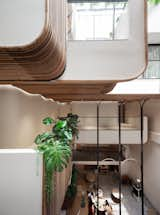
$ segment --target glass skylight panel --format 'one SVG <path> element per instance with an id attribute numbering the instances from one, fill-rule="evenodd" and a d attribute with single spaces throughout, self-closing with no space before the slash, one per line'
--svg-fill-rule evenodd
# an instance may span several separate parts
<path id="1" fill-rule="evenodd" d="M 148 79 L 160 79 L 160 45 L 149 45 L 148 52 L 148 60 L 149 58 L 148 66 L 146 71 L 142 76 L 141 78 Z"/>
<path id="2" fill-rule="evenodd" d="M 144 78 L 149 79 L 159 79 L 160 77 L 160 61 L 150 61 L 148 64 L 148 65 L 145 75 L 144 73 Z"/>
<path id="3" fill-rule="evenodd" d="M 127 2 L 118 2 L 96 1 L 92 2 L 86 1 L 88 2 L 78 3 L 69 3 L 68 6 L 68 39 L 71 40 L 105 40 L 124 39 L 128 39 L 128 35 L 124 34 L 122 34 L 119 38 L 118 35 L 121 31 L 122 30 L 118 29 L 118 34 L 115 36 L 116 29 L 120 27 L 117 25 L 119 25 L 121 21 L 121 16 L 127 12 Z M 126 20 L 126 23 L 125 28 L 128 28 L 128 23 Z M 128 19 L 128 16 L 126 15 L 126 19 Z M 123 33 L 124 29 L 122 29 Z"/>

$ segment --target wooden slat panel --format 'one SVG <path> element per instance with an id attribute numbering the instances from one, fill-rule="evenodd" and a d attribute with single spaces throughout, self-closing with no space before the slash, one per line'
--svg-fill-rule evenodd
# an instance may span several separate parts
<path id="1" fill-rule="evenodd" d="M 104 81 L 98 81 L 94 82 L 90 81 L 85 82 L 77 81 L 74 82 L 70 81 L 55 81 L 53 82 L 30 83 L 24 83 L 18 82 L 14 85 L 28 92 L 35 94 L 41 94 L 47 98 L 51 98 L 58 101 L 69 101 L 90 100 L 99 100 L 103 99 L 104 95 L 104 92 L 108 92 L 112 90 L 115 85 L 114 83 L 108 83 Z"/>
<path id="2" fill-rule="evenodd" d="M 35 39 L 35 41 L 30 44 L 25 46 L 13 47 L 0 47 L 0 80 L 50 80 L 54 79 L 58 77 L 63 73 L 65 66 L 65 54 L 66 56 L 65 49 L 65 0 L 46 0 L 45 26 L 43 31 L 39 37 Z M 49 9 L 47 8 L 49 4 Z"/>
<path id="3" fill-rule="evenodd" d="M 15 82 L 11 81 L 13 82 L 1 82 L 1 84 L 11 84 L 20 88 L 26 91 L 27 92 L 34 94 L 40 94 L 46 97 L 47 98 L 49 98 L 53 99 L 57 101 L 67 102 L 74 101 L 83 101 L 81 100 L 88 101 L 137 101 L 145 99 L 160 99 L 160 94 L 132 94 L 132 95 L 125 93 L 127 94 L 108 94 L 106 93 L 111 91 L 115 85 L 115 83 L 112 83 L 104 81 L 61 81 L 39 82 Z"/>

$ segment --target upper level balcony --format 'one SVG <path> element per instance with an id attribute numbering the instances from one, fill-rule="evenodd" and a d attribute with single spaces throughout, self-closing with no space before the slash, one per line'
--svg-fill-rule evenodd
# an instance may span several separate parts
<path id="1" fill-rule="evenodd" d="M 97 100 L 104 99 L 106 93 L 112 90 L 116 83 L 135 79 L 144 73 L 148 62 L 147 57 L 148 53 L 147 38 L 147 15 L 146 11 L 147 7 L 145 0 L 104 0 L 100 1 L 80 0 L 68 0 L 68 4 L 63 0 L 49 0 L 23 1 L 17 0 L 14 4 L 7 0 L 2 2 L 0 13 L 0 83 L 5 84 L 13 84 L 31 93 L 38 93 L 47 97 L 65 101 L 72 100 Z M 158 44 L 160 31 L 158 24 L 153 28 L 153 24 L 159 17 L 158 11 L 159 5 L 154 6 L 149 4 L 148 15 L 148 44 Z M 153 47 L 149 48 L 149 64 L 148 68 L 159 68 L 159 63 L 152 58 Z M 153 74 L 150 76 L 154 77 L 157 75 Z"/>
<path id="2" fill-rule="evenodd" d="M 7 81 L 11 83 L 13 81 L 47 81 L 56 80 L 60 83 L 68 81 L 74 82 L 77 81 L 83 82 L 90 81 L 104 82 L 108 84 L 135 78 L 144 72 L 147 64 L 147 54 L 146 7 L 146 0 L 103 0 L 99 1 L 81 0 L 68 0 L 68 4 L 63 0 L 38 0 L 34 1 L 28 0 L 17 0 L 13 2 L 6 0 L 1 2 L 0 15 L 0 81 Z M 65 15 L 68 7 L 67 20 Z M 126 25 L 121 26 L 125 20 Z M 68 37 L 65 31 L 69 32 Z M 67 42 L 67 51 L 66 48 L 66 40 Z"/>

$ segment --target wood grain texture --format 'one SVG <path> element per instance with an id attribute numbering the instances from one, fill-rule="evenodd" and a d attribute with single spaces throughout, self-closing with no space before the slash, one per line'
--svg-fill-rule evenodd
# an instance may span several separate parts
<path id="1" fill-rule="evenodd" d="M 47 204 L 45 196 L 45 189 L 43 189 L 43 197 L 44 195 L 43 202 L 43 215 L 59 215 L 61 210 L 62 205 L 65 197 L 65 194 L 67 190 L 68 186 L 70 182 L 70 178 L 72 173 L 72 163 L 71 160 L 68 164 L 68 166 L 62 171 L 64 172 L 55 172 L 53 175 L 53 189 L 52 198 L 50 206 L 51 207 L 47 206 Z M 44 177 L 43 175 L 43 185 L 45 184 Z"/>
<path id="2" fill-rule="evenodd" d="M 113 94 L 108 94 L 114 87 L 117 84 L 115 83 L 103 81 L 85 81 L 87 82 L 81 81 L 52 81 L 48 82 L 16 82 L 12 82 L 12 84 L 30 93 L 35 94 L 40 94 L 47 98 L 50 98 L 56 101 L 64 102 L 79 101 L 124 101 L 128 102 L 132 101 L 136 101 L 152 99 L 158 99 L 160 98 L 160 94 L 126 94 Z M 4 85 L 8 82 L 3 82 Z"/>
<path id="3" fill-rule="evenodd" d="M 37 93 L 42 95 L 48 98 L 51 98 L 57 101 L 67 102 L 68 101 L 74 101 L 89 100 L 93 101 L 94 100 L 101 100 L 107 92 L 111 91 L 115 85 L 115 83 L 112 83 L 104 81 L 55 81 L 51 81 L 49 82 L 34 82 L 29 83 L 21 82 L 11 83 L 14 85 L 30 93 L 37 94 Z"/>
<path id="4" fill-rule="evenodd" d="M 50 80 L 54 79 L 58 77 L 63 73 L 65 66 L 65 61 L 66 56 L 65 43 L 65 0 L 46 0 L 45 17 L 45 25 L 41 34 L 37 39 L 30 44 L 25 46 L 13 47 L 0 47 L 0 80 L 17 80 L 15 81 L 22 80 Z"/>
<path id="5" fill-rule="evenodd" d="M 1 82 L 0 81 L 1 85 L 11 84 L 23 90 L 32 94 L 39 94 L 49 99 L 53 99 L 53 100 L 62 102 L 83 101 L 124 101 L 128 102 L 132 101 L 136 101 L 152 99 L 160 99 L 160 94 L 127 94 L 127 92 L 123 94 L 108 94 L 114 87 L 116 85 L 115 81 L 114 83 L 105 81 L 63 81 L 58 80 L 54 81 L 47 81 L 41 82 L 43 81 L 35 82 L 27 82 L 23 81 L 7 82 L 5 81 Z"/>
<path id="6" fill-rule="evenodd" d="M 152 99 L 160 99 L 160 94 L 126 94 L 113 94 L 108 94 L 114 87 L 117 84 L 115 83 L 103 81 L 64 81 L 56 80 L 58 81 L 40 82 L 2 82 L 0 83 L 4 85 L 7 84 L 11 84 L 28 92 L 32 94 L 40 94 L 47 98 L 62 102 L 81 101 L 124 101 L 128 102 L 132 101 L 136 101 Z"/>

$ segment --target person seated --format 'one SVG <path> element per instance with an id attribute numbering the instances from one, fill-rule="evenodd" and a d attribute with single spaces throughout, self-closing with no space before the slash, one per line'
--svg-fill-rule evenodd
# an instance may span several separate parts
<path id="1" fill-rule="evenodd" d="M 97 195 L 96 195 L 92 192 L 88 192 L 88 215 L 95 215 L 97 210 L 98 210 L 98 214 L 101 215 L 110 215 L 114 214 L 112 212 L 112 208 L 109 204 L 105 197 L 104 197 L 102 189 L 99 189 L 98 192 L 98 197 L 97 199 Z M 98 200 L 98 204 L 97 202 Z"/>
<path id="2" fill-rule="evenodd" d="M 94 205 L 92 201 L 93 193 L 94 192 L 87 192 L 88 194 L 88 215 L 94 215 L 95 213 L 94 209 Z"/>

